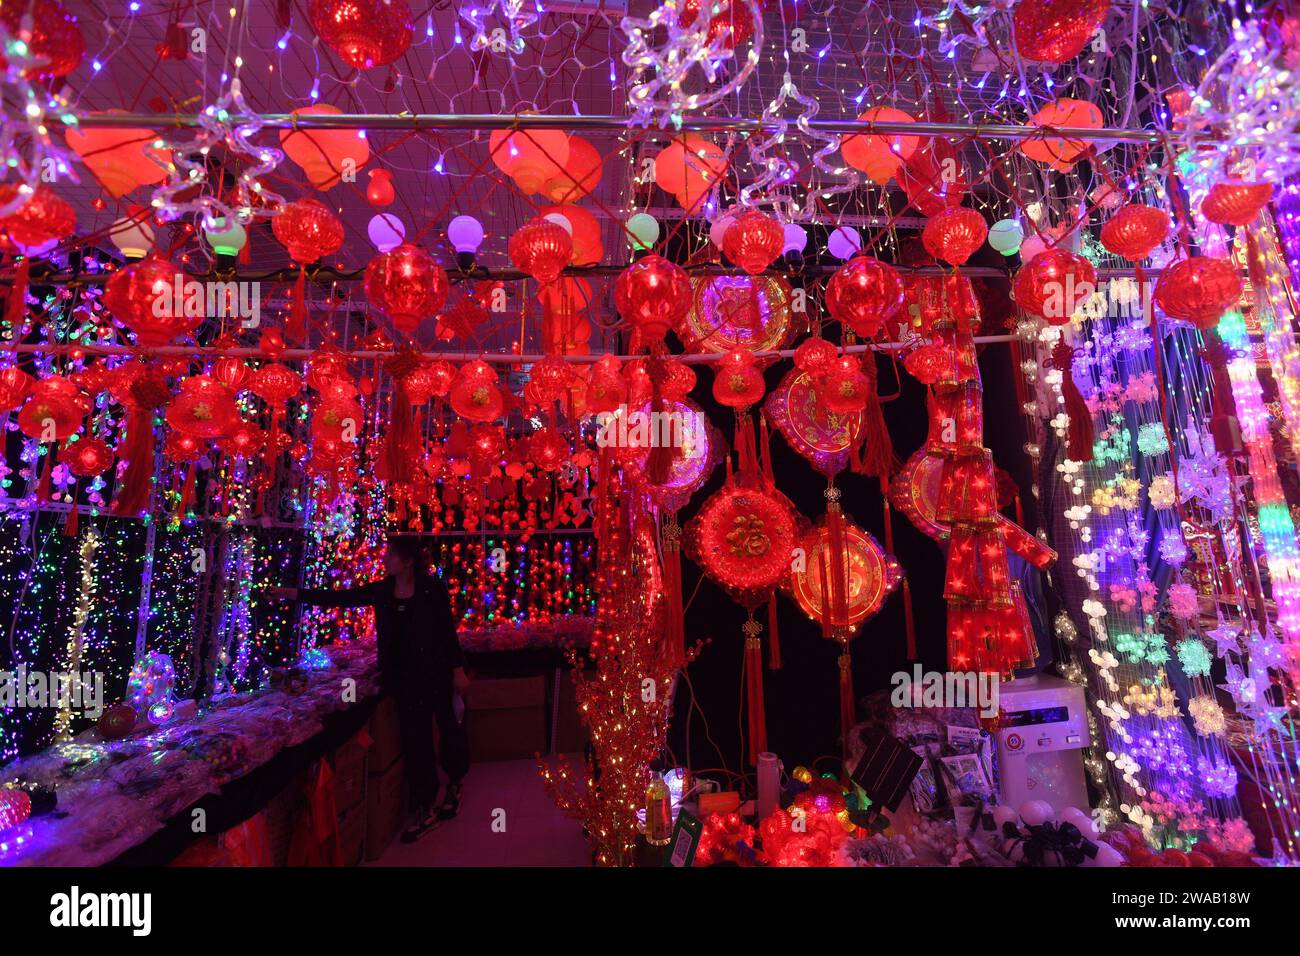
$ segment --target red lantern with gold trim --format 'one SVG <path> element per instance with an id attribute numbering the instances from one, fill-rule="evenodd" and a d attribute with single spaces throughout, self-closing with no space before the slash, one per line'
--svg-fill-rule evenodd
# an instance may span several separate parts
<path id="1" fill-rule="evenodd" d="M 1013 281 L 1013 295 L 1017 305 L 1029 313 L 1040 316 L 1052 325 L 1067 325 L 1075 312 L 1096 290 L 1096 273 L 1091 261 L 1060 248 L 1046 249 L 1020 268 Z"/>
<path id="2" fill-rule="evenodd" d="M 446 302 L 449 286 L 447 275 L 428 252 L 410 243 L 403 243 L 394 249 L 375 257 L 367 266 L 364 285 L 369 302 L 387 316 L 399 332 L 409 335 L 414 332 L 424 318 L 435 315 Z"/>
<path id="3" fill-rule="evenodd" d="M 775 219 L 755 209 L 743 213 L 734 220 L 724 235 L 723 250 L 728 257 L 750 275 L 757 275 L 764 271 L 781 255 L 784 239 L 783 229 Z"/>
<path id="4" fill-rule="evenodd" d="M 1118 211 L 1101 227 L 1100 242 L 1110 252 L 1131 262 L 1138 262 L 1148 257 L 1151 253 L 1168 235 L 1172 225 L 1170 218 L 1164 211 L 1142 204 L 1129 204 Z"/>
<path id="5" fill-rule="evenodd" d="M 1154 299 L 1168 317 L 1190 322 L 1202 329 L 1212 328 L 1227 310 L 1235 306 L 1241 296 L 1242 284 L 1239 272 L 1228 260 L 1199 257 L 1180 261 L 1162 271 L 1156 285 Z"/>
<path id="6" fill-rule="evenodd" d="M 832 276 L 826 289 L 826 306 L 832 317 L 863 338 L 871 338 L 880 332 L 885 322 L 898 312 L 902 305 L 904 293 L 903 284 L 896 269 L 870 256 L 859 255 L 843 265 Z"/>
<path id="7" fill-rule="evenodd" d="M 522 226 L 511 238 L 508 245 L 509 257 L 514 265 L 544 285 L 554 282 L 569 263 L 573 254 L 573 240 L 569 232 L 556 222 L 539 217 Z"/>
<path id="8" fill-rule="evenodd" d="M 983 216 L 974 210 L 963 207 L 951 207 L 931 217 L 922 231 L 922 241 L 925 249 L 932 256 L 955 266 L 963 265 L 984 243 L 988 235 L 988 228 Z"/>
<path id="9" fill-rule="evenodd" d="M 637 329 L 646 343 L 660 342 L 671 328 L 683 319 L 692 302 L 692 290 L 688 276 L 680 267 L 655 254 L 650 254 L 636 261 L 620 274 L 615 284 L 615 302 L 620 315 Z"/>

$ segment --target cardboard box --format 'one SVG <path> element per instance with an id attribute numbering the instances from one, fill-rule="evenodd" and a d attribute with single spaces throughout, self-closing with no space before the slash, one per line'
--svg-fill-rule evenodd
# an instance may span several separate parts
<path id="1" fill-rule="evenodd" d="M 466 718 L 471 758 L 475 762 L 528 758 L 547 751 L 546 726 L 546 696 L 545 677 L 535 677 L 472 681 L 469 687 Z"/>
<path id="2" fill-rule="evenodd" d="M 372 742 L 367 730 L 363 729 L 352 738 L 343 744 L 333 755 L 331 760 L 335 779 L 335 798 L 337 808 L 340 814 L 363 801 L 366 787 L 367 758 Z"/>
<path id="3" fill-rule="evenodd" d="M 338 829 L 343 866 L 357 866 L 362 860 L 366 841 L 368 817 L 366 804 L 359 803 L 350 808 L 340 811 Z"/>
<path id="4" fill-rule="evenodd" d="M 378 705 L 369 723 L 368 732 L 372 741 L 368 756 L 370 774 L 377 774 L 388 770 L 402 756 L 402 741 L 398 711 L 395 700 L 391 697 L 385 697 Z"/>
<path id="5" fill-rule="evenodd" d="M 382 856 L 406 821 L 406 793 L 403 761 L 399 761 L 379 775 L 372 774 L 368 780 L 366 801 L 365 856 L 370 862 Z"/>

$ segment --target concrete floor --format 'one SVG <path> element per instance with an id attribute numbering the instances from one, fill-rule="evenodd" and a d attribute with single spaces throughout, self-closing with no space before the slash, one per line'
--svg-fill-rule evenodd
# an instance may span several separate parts
<path id="1" fill-rule="evenodd" d="M 560 813 L 545 792 L 534 760 L 514 760 L 475 764 L 466 779 L 459 815 L 425 835 L 414 844 L 403 844 L 396 838 L 382 857 L 367 866 L 504 866 L 585 867 L 591 864 L 589 845 L 578 823 Z M 581 766 L 581 755 L 573 755 L 573 762 Z"/>

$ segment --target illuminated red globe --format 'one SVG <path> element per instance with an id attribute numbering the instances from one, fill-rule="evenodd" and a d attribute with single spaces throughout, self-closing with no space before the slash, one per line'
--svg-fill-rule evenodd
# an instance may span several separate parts
<path id="1" fill-rule="evenodd" d="M 350 65 L 359 69 L 366 69 L 391 63 L 408 51 L 412 38 L 412 15 L 405 0 L 312 0 L 309 9 L 309 18 L 313 28 L 324 43 Z"/>

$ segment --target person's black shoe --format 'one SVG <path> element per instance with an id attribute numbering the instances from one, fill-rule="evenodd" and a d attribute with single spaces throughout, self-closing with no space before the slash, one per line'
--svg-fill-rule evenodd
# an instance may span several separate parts
<path id="1" fill-rule="evenodd" d="M 446 797 L 436 812 L 435 818 L 437 822 L 441 822 L 452 819 L 458 814 L 461 798 L 462 785 L 459 781 L 448 785 Z"/>
<path id="2" fill-rule="evenodd" d="M 403 831 L 400 838 L 401 842 L 405 844 L 414 843 L 438 825 L 440 820 L 431 808 L 426 807 L 421 810 L 417 817 L 416 822 Z"/>

